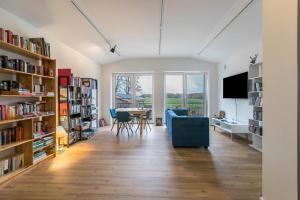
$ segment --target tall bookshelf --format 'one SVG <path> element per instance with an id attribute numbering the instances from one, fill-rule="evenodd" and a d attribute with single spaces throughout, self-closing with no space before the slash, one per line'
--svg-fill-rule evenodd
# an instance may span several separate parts
<path id="1" fill-rule="evenodd" d="M 60 76 L 58 77 L 59 81 L 59 89 L 58 87 L 59 95 L 59 122 L 61 126 L 63 126 L 66 131 L 68 135 L 66 145 L 69 145 L 68 146 L 77 142 L 81 139 L 81 113 L 82 111 L 81 106 L 82 102 L 81 95 L 81 81 L 73 81 L 76 80 L 80 80 L 80 78 L 78 77 L 71 77 L 72 81 L 69 82 L 72 84 L 69 84 L 65 85 L 60 83 L 64 82 L 59 80 L 64 79 L 67 77 L 62 77 Z"/>
<path id="2" fill-rule="evenodd" d="M 0 125 L 0 183 L 7 181 L 18 174 L 40 163 L 45 160 L 55 156 L 56 146 L 56 101 L 55 97 L 56 85 L 56 60 L 48 57 L 6 42 L 0 39 L 0 56 L 8 56 L 4 59 L 17 59 L 16 63 L 23 62 L 27 64 L 20 69 L 21 63 L 16 68 L 15 64 L 4 65 L 3 57 L 1 57 L 0 68 L 1 91 L 0 92 L 0 110 L 1 114 Z M 33 63 L 35 67 L 30 69 L 28 63 Z"/>
<path id="3" fill-rule="evenodd" d="M 81 85 L 82 97 L 82 139 L 87 139 L 93 136 L 95 133 L 98 127 L 98 82 L 96 79 L 88 78 L 81 78 L 82 86 Z"/>
<path id="4" fill-rule="evenodd" d="M 252 138 L 252 144 L 250 144 L 250 148 L 251 147 L 261 152 L 262 152 L 263 126 L 262 114 L 263 104 L 263 84 L 262 67 L 262 63 L 259 63 L 255 64 L 250 64 L 249 69 L 248 80 L 249 78 L 249 86 L 248 91 L 249 103 L 253 108 L 253 116 L 249 121 L 249 133 L 251 134 Z"/>

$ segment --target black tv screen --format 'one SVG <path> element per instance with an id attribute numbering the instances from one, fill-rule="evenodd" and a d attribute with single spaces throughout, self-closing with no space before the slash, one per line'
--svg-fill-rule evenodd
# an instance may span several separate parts
<path id="1" fill-rule="evenodd" d="M 246 73 L 243 73 L 228 77 L 223 79 L 223 98 L 248 98 L 248 85 L 247 87 L 248 81 L 248 72 L 244 72 Z"/>

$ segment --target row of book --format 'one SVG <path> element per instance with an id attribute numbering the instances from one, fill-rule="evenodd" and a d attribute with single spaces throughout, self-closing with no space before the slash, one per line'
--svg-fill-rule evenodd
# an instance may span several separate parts
<path id="1" fill-rule="evenodd" d="M 26 102 L 19 103 L 15 105 L 0 105 L 0 120 L 10 120 L 25 117 L 33 117 L 40 113 L 46 112 L 45 111 L 45 102 L 41 102 L 37 101 L 39 102 L 32 102 L 34 103 Z"/>
<path id="2" fill-rule="evenodd" d="M 41 85 L 37 84 L 38 85 L 33 85 L 32 88 L 32 93 L 36 95 L 41 95 L 46 94 L 46 92 L 45 87 L 46 89 L 45 85 Z"/>
<path id="3" fill-rule="evenodd" d="M 92 110 L 90 106 L 84 106 L 81 108 L 82 118 L 87 118 L 91 116 L 92 114 Z"/>
<path id="4" fill-rule="evenodd" d="M 249 126 L 249 132 L 262 136 L 263 134 L 263 130 L 262 126 L 256 126 L 252 124 L 250 125 Z"/>
<path id="5" fill-rule="evenodd" d="M 262 111 L 254 110 L 253 113 L 253 119 L 255 120 L 262 121 Z"/>
<path id="6" fill-rule="evenodd" d="M 249 97 L 249 104 L 255 106 L 263 106 L 263 100 L 261 95 L 253 95 Z"/>
<path id="7" fill-rule="evenodd" d="M 80 128 L 81 124 L 81 117 L 76 117 L 68 119 L 68 116 L 60 116 L 60 117 L 59 121 L 61 126 L 65 128 L 64 129 L 68 131 L 69 130 L 73 130 L 77 129 L 76 130 Z"/>
<path id="8" fill-rule="evenodd" d="M 76 87 L 71 88 L 73 87 L 69 88 L 68 92 L 69 98 L 70 99 L 81 99 L 81 89 Z"/>
<path id="9" fill-rule="evenodd" d="M 25 139 L 24 128 L 24 127 L 19 125 L 17 126 L 1 129 L 0 132 L 0 145 L 3 145 L 12 144 L 10 143 L 22 141 Z"/>
<path id="10" fill-rule="evenodd" d="M 69 140 L 69 144 L 72 144 L 80 139 L 80 133 L 77 131 L 73 131 L 69 132 L 69 136 L 68 134 Z"/>
<path id="11" fill-rule="evenodd" d="M 40 151 L 38 151 L 34 153 L 33 159 L 33 163 L 35 163 L 47 157 L 46 151 L 44 150 Z"/>
<path id="12" fill-rule="evenodd" d="M 71 80 L 71 85 L 75 87 L 81 87 L 81 78 L 79 77 L 72 77 Z"/>
<path id="13" fill-rule="evenodd" d="M 47 133 L 49 128 L 48 121 L 34 121 L 33 124 L 33 133 L 42 133 L 40 132 L 44 133 Z"/>
<path id="14" fill-rule="evenodd" d="M 19 169 L 23 167 L 24 167 L 24 154 L 19 154 L 2 160 L 0 162 L 0 176 L 3 176 L 9 173 Z"/>
<path id="15" fill-rule="evenodd" d="M 82 105 L 84 106 L 88 106 L 92 104 L 92 98 L 82 98 Z"/>
<path id="16" fill-rule="evenodd" d="M 52 76 L 53 78 L 54 74 L 54 71 L 52 67 L 48 67 L 39 65 L 35 65 L 25 61 L 21 59 L 9 59 L 8 56 L 2 55 L 0 57 L 0 66 L 3 68 L 19 71 L 35 74 L 41 75 Z"/>
<path id="17" fill-rule="evenodd" d="M 49 136 L 42 138 L 39 140 L 33 142 L 33 150 L 36 151 L 42 148 L 50 145 L 53 144 L 53 136 Z"/>
<path id="18" fill-rule="evenodd" d="M 50 43 L 47 43 L 44 38 L 27 38 L 23 36 L 20 36 L 16 34 L 9 30 L 5 30 L 4 28 L 0 28 L 0 40 L 18 47 L 21 48 L 28 50 L 35 53 L 40 54 L 45 56 L 50 57 Z"/>
<path id="19" fill-rule="evenodd" d="M 0 82 L 0 93 L 3 95 L 31 95 L 30 90 L 22 87 L 22 84 L 16 81 L 10 80 L 4 80 Z"/>
<path id="20" fill-rule="evenodd" d="M 255 82 L 254 86 L 256 87 L 254 88 L 256 92 L 257 91 L 262 91 L 263 90 L 262 86 L 262 82 Z"/>
<path id="21" fill-rule="evenodd" d="M 60 115 L 67 115 L 80 114 L 81 112 L 81 105 L 79 104 L 74 104 L 63 102 L 64 103 L 60 103 L 59 109 L 60 111 Z M 70 109 L 68 112 L 68 106 L 69 104 L 69 109 Z"/>

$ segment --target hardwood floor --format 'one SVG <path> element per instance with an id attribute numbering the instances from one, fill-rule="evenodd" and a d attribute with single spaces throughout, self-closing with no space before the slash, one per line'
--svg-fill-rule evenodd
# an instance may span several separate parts
<path id="1" fill-rule="evenodd" d="M 244 140 L 235 138 L 233 142 L 225 135 L 211 131 L 211 145 L 208 150 L 202 149 L 178 148 L 174 149 L 171 145 L 164 128 L 160 127 L 153 127 L 152 132 L 142 136 L 138 134 L 127 137 L 126 131 L 118 137 L 107 128 L 99 133 L 91 140 L 76 144 L 62 154 L 17 177 L 13 180 L 0 187 L 0 199 L 11 200 L 27 200 L 31 199 L 38 200 L 67 200 L 71 199 L 82 200 L 106 199 L 137 200 L 151 199 L 206 200 L 257 200 L 261 192 L 261 154 L 248 147 Z"/>

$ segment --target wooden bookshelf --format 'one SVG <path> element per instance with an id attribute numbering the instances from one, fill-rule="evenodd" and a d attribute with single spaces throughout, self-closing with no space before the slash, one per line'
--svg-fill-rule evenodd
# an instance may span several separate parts
<path id="1" fill-rule="evenodd" d="M 24 56 L 23 61 L 32 61 L 33 58 L 39 66 L 43 66 L 49 68 L 53 71 L 53 76 L 31 73 L 0 67 L 0 75 L 7 74 L 11 75 L 12 79 L 22 84 L 22 86 L 30 91 L 30 95 L 8 94 L 0 94 L 0 99 L 6 102 L 8 102 L 7 105 L 14 105 L 14 103 L 31 102 L 43 102 L 44 108 L 43 112 L 31 117 L 25 117 L 0 121 L 0 130 L 9 127 L 21 126 L 24 130 L 24 139 L 17 142 L 13 142 L 3 145 L 0 144 L 0 162 L 3 158 L 6 159 L 11 158 L 16 155 L 23 155 L 23 165 L 17 169 L 2 176 L 0 174 L 0 184 L 11 179 L 17 175 L 46 160 L 56 156 L 56 128 L 57 124 L 56 107 L 56 60 L 49 57 L 32 52 L 28 50 L 13 45 L 0 40 L 0 49 L 12 53 Z M 38 122 L 46 123 L 49 131 L 39 138 L 33 138 L 34 130 L 34 123 Z M 33 92 L 34 85 L 37 85 L 36 81 L 45 87 L 45 91 L 38 94 Z M 39 141 L 40 139 L 44 146 L 36 150 L 33 147 L 34 142 Z M 34 162 L 34 156 L 36 152 L 42 152 L 46 153 L 41 158 Z M 46 137 L 54 137 L 50 138 L 52 143 L 48 144 L 42 140 Z M 54 94 L 48 96 L 48 92 Z M 9 58 L 14 59 L 14 56 Z"/>

